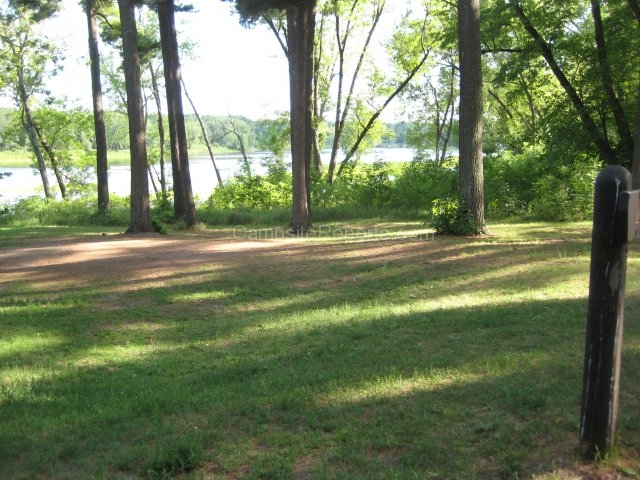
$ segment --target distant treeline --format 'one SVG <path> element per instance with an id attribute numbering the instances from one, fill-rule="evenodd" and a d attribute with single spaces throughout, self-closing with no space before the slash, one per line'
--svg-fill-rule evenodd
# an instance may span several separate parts
<path id="1" fill-rule="evenodd" d="M 214 151 L 239 151 L 241 138 L 247 151 L 267 150 L 269 145 L 269 139 L 275 129 L 283 123 L 267 119 L 255 120 L 242 116 L 219 116 L 205 115 L 201 116 L 204 132 L 195 114 L 188 114 L 185 118 L 188 143 L 191 150 L 206 151 L 205 133 Z M 29 143 L 21 123 L 16 109 L 0 108 L 0 151 L 8 151 L 28 148 Z M 60 111 L 56 116 L 61 128 L 71 130 L 71 135 L 75 136 L 77 142 L 89 148 L 93 148 L 92 112 L 81 110 L 72 110 L 59 117 Z M 119 112 L 112 111 L 105 114 L 108 146 L 109 150 L 123 150 L 128 148 L 128 125 L 126 116 Z M 385 124 L 385 131 L 380 146 L 389 147 L 407 147 L 407 133 L 410 129 L 411 124 L 407 122 Z M 147 142 L 151 152 L 160 147 L 157 114 L 151 112 L 147 118 Z M 334 138 L 329 134 L 325 139 L 324 147 L 329 148 Z M 168 136 L 164 143 L 168 144 Z"/>

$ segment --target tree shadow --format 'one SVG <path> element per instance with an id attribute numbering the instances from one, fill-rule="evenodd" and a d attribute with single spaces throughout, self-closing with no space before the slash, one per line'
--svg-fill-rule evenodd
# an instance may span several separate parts
<path id="1" fill-rule="evenodd" d="M 582 375 L 586 298 L 557 299 L 547 290 L 585 274 L 584 244 L 569 244 L 564 258 L 548 245 L 468 242 L 374 241 L 366 245 L 274 245 L 226 258 L 227 250 L 195 253 L 184 267 L 144 280 L 124 278 L 100 280 L 99 272 L 69 290 L 50 283 L 24 293 L 0 294 L 2 337 L 7 342 L 0 359 L 3 374 L 0 443 L 0 478 L 144 477 L 150 454 L 169 439 L 187 437 L 201 445 L 205 453 L 200 473 L 217 478 L 509 478 L 552 471 L 575 462 Z M 620 433 L 624 446 L 639 449 L 639 385 L 633 380 L 640 370 L 640 326 L 631 320 L 625 334 L 621 403 Z M 45 265 L 27 273 L 50 281 L 56 275 Z M 639 309 L 640 299 L 634 289 L 626 299 L 630 311 Z M 464 301 L 463 297 L 487 290 L 487 300 Z M 94 271 L 103 260 L 88 259 L 85 270 Z M 132 249 L 121 261 L 133 260 L 139 253 Z M 523 286 L 537 295 L 516 295 Z M 163 255 L 149 266 L 166 266 Z M 171 244 L 184 250 L 190 242 Z"/>

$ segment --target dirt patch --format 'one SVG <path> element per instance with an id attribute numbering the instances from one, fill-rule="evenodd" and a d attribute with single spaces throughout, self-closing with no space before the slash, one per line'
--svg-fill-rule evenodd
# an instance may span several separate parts
<path id="1" fill-rule="evenodd" d="M 0 250 L 0 291 L 12 284 L 27 282 L 45 284 L 56 283 L 65 285 L 72 284 L 78 285 L 98 282 L 102 283 L 122 280 L 133 281 L 143 281 L 163 278 L 185 269 L 198 267 L 204 264 L 218 264 L 233 261 L 252 252 L 277 249 L 284 249 L 295 240 L 284 239 L 259 241 L 237 241 L 231 236 L 209 235 L 108 235 L 42 239 L 17 247 Z"/>

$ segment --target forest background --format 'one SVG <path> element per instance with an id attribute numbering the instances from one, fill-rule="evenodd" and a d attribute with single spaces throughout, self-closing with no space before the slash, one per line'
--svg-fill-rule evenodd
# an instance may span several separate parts
<path id="1" fill-rule="evenodd" d="M 632 167 L 640 66 L 637 58 L 640 18 L 636 0 L 615 6 L 595 1 L 573 1 L 542 8 L 534 2 L 494 1 L 482 4 L 485 205 L 490 218 L 517 216 L 556 220 L 581 220 L 591 216 L 593 178 L 606 162 Z M 321 93 L 317 129 L 320 144 L 347 158 L 330 177 L 326 165 L 317 167 L 312 179 L 311 203 L 326 208 L 379 210 L 423 217 L 447 210 L 455 203 L 457 179 L 458 68 L 455 9 L 447 2 L 415 2 L 381 38 L 375 37 L 377 24 L 390 9 L 383 1 L 355 2 L 320 2 L 317 19 L 324 28 L 317 35 L 316 45 L 324 45 L 323 58 L 318 57 L 317 92 Z M 286 160 L 289 133 L 287 113 L 259 120 L 238 116 L 186 115 L 190 151 L 194 153 L 215 152 L 239 151 L 244 157 L 253 150 L 269 150 L 265 175 L 254 175 L 247 161 L 241 175 L 219 187 L 197 206 L 202 212 L 226 209 L 271 210 L 289 207 L 291 200 L 291 177 Z M 58 193 L 69 201 L 94 206 L 95 147 L 89 110 L 68 108 L 62 99 L 49 96 L 46 83 L 62 65 L 56 47 L 43 40 L 35 49 L 43 58 L 30 101 L 44 139 L 63 172 Z M 161 70 L 159 52 L 150 50 L 144 59 L 147 138 L 150 164 L 155 165 L 160 194 L 155 204 L 160 210 L 171 197 L 170 172 L 162 173 L 167 143 L 155 127 L 167 122 L 153 105 L 164 100 L 153 73 Z M 117 108 L 106 112 L 109 152 L 122 152 L 129 148 L 117 35 L 110 38 L 103 25 L 103 45 L 108 52 L 101 64 L 106 93 Z M 22 107 L 17 101 L 17 108 L 3 109 L 0 116 L 0 146 L 6 167 L 30 147 L 20 119 Z M 404 145 L 416 151 L 414 162 L 363 164 L 357 161 L 364 152 L 380 145 Z M 391 124 L 379 121 L 391 94 L 424 55 L 425 61 L 394 99 L 403 106 L 403 121 Z M 149 40 L 157 36 L 153 9 L 143 8 L 138 14 L 139 28 Z M 40 200 L 32 198 L 4 207 L 3 219 L 13 218 L 34 208 Z M 282 35 L 282 18 L 261 19 Z M 3 95 L 12 97 L 10 74 L 3 77 Z M 110 162 L 126 161 L 126 156 L 110 153 Z M 7 53 L 9 37 L 5 35 L 3 49 Z M 345 39 L 360 39 L 346 45 Z M 2 61 L 12 63 L 9 54 Z"/>

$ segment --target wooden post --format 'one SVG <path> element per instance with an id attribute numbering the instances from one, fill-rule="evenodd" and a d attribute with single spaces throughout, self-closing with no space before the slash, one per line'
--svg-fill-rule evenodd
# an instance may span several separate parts
<path id="1" fill-rule="evenodd" d="M 622 192 L 628 195 L 631 185 L 631 174 L 622 166 L 608 166 L 600 172 L 595 183 L 594 207 L 587 326 L 586 332 L 580 438 L 585 454 L 595 459 L 604 458 L 611 452 L 615 441 L 617 417 L 624 307 L 627 249 L 627 212 L 620 208 Z"/>

